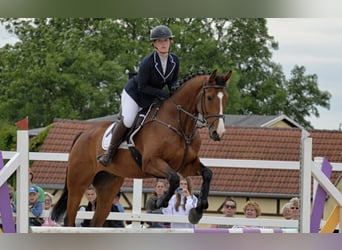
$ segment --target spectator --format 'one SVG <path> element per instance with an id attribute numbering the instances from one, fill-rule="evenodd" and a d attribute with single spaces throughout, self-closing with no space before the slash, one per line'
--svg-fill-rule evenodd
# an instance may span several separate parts
<path id="1" fill-rule="evenodd" d="M 39 199 L 39 192 L 36 186 L 30 186 L 29 189 L 29 212 L 30 212 L 36 217 L 30 217 L 29 220 L 29 226 L 41 226 L 44 221 L 43 220 L 40 216 L 42 213 L 43 209 L 43 205 L 41 201 Z M 14 212 L 16 212 L 16 205 L 14 208 Z"/>
<path id="2" fill-rule="evenodd" d="M 146 211 L 147 213 L 158 214 L 163 214 L 162 210 L 161 208 L 157 208 L 157 206 L 156 204 L 158 199 L 163 195 L 166 190 L 166 185 L 165 180 L 159 179 L 158 179 L 155 184 L 154 189 L 152 196 L 149 197 L 146 202 Z M 146 224 L 148 224 L 150 228 L 166 228 L 170 227 L 170 223 L 154 222 L 149 222 Z"/>
<path id="3" fill-rule="evenodd" d="M 260 205 L 255 201 L 247 201 L 243 209 L 245 217 L 248 218 L 256 218 L 260 216 L 261 212 Z"/>
<path id="4" fill-rule="evenodd" d="M 259 217 L 261 213 L 261 209 L 259 203 L 258 203 L 255 201 L 247 201 L 244 206 L 243 209 L 244 214 L 245 218 L 255 218 Z M 248 226 L 244 225 L 246 226 L 233 226 L 232 228 L 262 228 L 264 227 L 256 226 Z"/>
<path id="5" fill-rule="evenodd" d="M 198 200 L 196 196 L 192 194 L 192 188 L 190 176 L 185 178 L 181 178 L 180 183 L 180 185 L 176 192 L 171 198 L 169 202 L 168 207 L 162 209 L 163 214 L 176 215 L 181 215 L 188 216 L 190 209 L 194 208 L 197 206 L 197 202 Z M 171 228 L 194 228 L 194 225 L 190 223 L 179 223 L 171 222 Z"/>
<path id="6" fill-rule="evenodd" d="M 48 192 L 44 192 L 45 196 L 44 205 L 44 210 L 51 211 L 52 209 L 53 196 L 54 197 L 51 193 Z"/>
<path id="7" fill-rule="evenodd" d="M 292 219 L 298 220 L 299 218 L 299 198 L 295 197 L 291 199 L 290 202 L 292 213 Z"/>
<path id="8" fill-rule="evenodd" d="M 43 210 L 44 208 L 45 212 L 48 212 L 49 214 L 49 216 L 48 217 L 44 217 L 44 222 L 42 226 L 55 226 L 57 225 L 55 221 L 52 220 L 50 214 L 52 210 L 53 197 L 54 197 L 51 193 L 47 192 L 45 192 L 45 198 Z"/>
<path id="9" fill-rule="evenodd" d="M 123 212 L 124 214 L 125 210 L 123 206 L 120 202 L 121 194 L 121 192 L 120 192 L 114 197 L 113 201 L 113 205 L 117 206 L 119 212 Z"/>
<path id="10" fill-rule="evenodd" d="M 44 203 L 45 197 L 44 191 L 43 188 L 42 188 L 38 185 L 33 183 L 33 181 L 34 177 L 33 172 L 31 168 L 30 167 L 28 171 L 29 173 L 28 177 L 29 179 L 29 187 L 34 186 L 38 189 L 39 195 L 39 202 L 40 200 L 43 204 Z M 17 195 L 17 191 L 16 193 L 15 191 L 13 200 L 14 206 L 16 206 L 17 198 L 16 199 Z"/>
<path id="11" fill-rule="evenodd" d="M 223 206 L 222 210 L 223 210 L 224 217 L 234 217 L 236 213 L 237 208 L 237 204 L 235 200 L 231 198 L 226 198 L 226 199 Z M 211 228 L 231 228 L 234 226 L 232 225 L 221 225 L 213 224 L 212 226 L 211 224 Z"/>
<path id="12" fill-rule="evenodd" d="M 282 207 L 280 212 L 286 220 L 292 219 L 292 214 L 291 203 L 289 202 L 287 203 Z"/>
<path id="13" fill-rule="evenodd" d="M 15 192 L 13 187 L 9 184 L 8 185 L 8 189 L 10 201 L 12 209 L 14 208 L 14 196 Z"/>
<path id="14" fill-rule="evenodd" d="M 88 200 L 88 204 L 85 208 L 85 211 L 95 211 L 96 207 L 96 198 L 97 196 L 95 187 L 92 185 L 90 185 L 87 189 L 85 193 L 86 197 Z M 103 227 L 124 227 L 124 225 L 122 221 L 112 220 L 106 220 L 104 223 Z M 86 219 L 81 224 L 82 227 L 89 227 L 90 225 L 90 221 L 92 220 Z M 112 212 L 119 212 L 118 207 L 112 204 L 111 211 Z"/>
<path id="15" fill-rule="evenodd" d="M 119 212 L 124 213 L 125 211 L 124 207 L 123 206 L 120 201 L 121 196 L 121 192 L 119 192 L 114 198 L 112 204 L 112 212 Z M 117 227 L 124 227 L 124 221 L 122 220 L 119 221 L 116 222 L 118 223 L 115 223 L 119 226 Z M 113 210 L 118 210 L 116 211 Z M 113 207 L 114 205 L 114 209 Z"/>

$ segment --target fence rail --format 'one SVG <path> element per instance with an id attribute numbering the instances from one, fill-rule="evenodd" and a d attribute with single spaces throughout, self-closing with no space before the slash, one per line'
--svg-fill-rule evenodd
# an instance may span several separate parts
<path id="1" fill-rule="evenodd" d="M 342 195 L 331 183 L 317 168 L 322 160 L 322 158 L 315 158 L 315 162 L 311 161 L 312 153 L 312 138 L 303 138 L 302 162 L 286 161 L 274 161 L 223 159 L 200 158 L 202 162 L 209 167 L 252 168 L 300 170 L 302 175 L 301 182 L 301 212 L 299 221 L 295 220 L 291 221 L 272 219 L 257 219 L 233 218 L 228 218 L 205 216 L 201 219 L 200 224 L 206 224 L 249 225 L 271 227 L 281 227 L 298 228 L 299 232 L 307 233 L 310 232 L 311 174 L 323 188 L 335 199 L 339 206 L 342 206 Z M 27 177 L 29 160 L 60 161 L 68 161 L 68 153 L 46 153 L 28 152 L 28 131 L 18 131 L 17 152 L 2 152 L 4 159 L 10 159 L 0 172 L 0 186 L 4 184 L 15 171 L 17 175 L 17 189 L 18 193 L 17 202 L 18 206 L 17 211 L 17 233 L 28 233 L 28 196 L 27 192 L 28 184 L 28 179 Z M 133 206 L 132 213 L 121 213 L 119 214 L 111 213 L 107 219 L 124 220 L 131 220 L 133 226 L 138 227 L 141 221 L 182 222 L 187 222 L 187 217 L 175 216 L 145 214 L 141 214 L 142 187 L 142 179 L 134 179 L 133 198 Z M 78 212 L 78 218 L 86 219 L 92 217 L 92 212 Z M 342 171 L 342 163 L 331 163 L 334 171 Z M 342 224 L 342 212 L 340 218 L 340 233 Z"/>

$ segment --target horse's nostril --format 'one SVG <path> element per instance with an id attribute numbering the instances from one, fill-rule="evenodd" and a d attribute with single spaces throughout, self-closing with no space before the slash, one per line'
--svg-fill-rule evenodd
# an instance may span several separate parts
<path id="1" fill-rule="evenodd" d="M 212 131 L 210 134 L 210 137 L 215 141 L 219 141 L 220 139 L 220 138 L 217 132 L 216 131 Z"/>

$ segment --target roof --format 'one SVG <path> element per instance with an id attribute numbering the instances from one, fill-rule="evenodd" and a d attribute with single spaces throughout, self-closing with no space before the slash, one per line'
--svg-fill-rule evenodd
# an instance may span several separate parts
<path id="1" fill-rule="evenodd" d="M 302 129 L 302 126 L 297 123 L 284 114 L 276 115 L 252 115 L 254 114 L 246 115 L 235 115 L 225 114 L 224 117 L 225 122 L 225 126 L 246 127 L 286 127 L 293 128 L 297 127 Z M 88 122 L 112 121 L 117 120 L 117 114 L 109 115 L 86 120 Z M 40 132 L 45 129 L 44 127 L 40 128 L 30 129 L 29 132 L 30 136 L 36 136 Z M 282 123 L 283 125 L 279 124 Z"/>
<path id="2" fill-rule="evenodd" d="M 293 128 L 297 127 L 302 129 L 302 126 L 297 123 L 284 114 L 276 115 L 256 115 L 250 114 L 252 115 L 225 115 L 225 125 L 227 126 L 248 127 L 276 127 L 280 121 L 287 125 L 287 127 Z"/>
<path id="3" fill-rule="evenodd" d="M 296 128 L 273 128 L 227 127 L 226 134 L 220 142 L 216 142 L 211 140 L 206 129 L 200 129 L 199 132 L 202 139 L 202 145 L 199 154 L 200 158 L 213 158 L 259 160 L 290 161 L 299 161 L 300 153 L 301 130 Z M 245 194 L 249 196 L 253 195 L 260 196 L 292 196 L 300 193 L 299 181 L 299 170 L 288 170 L 276 169 L 276 165 L 274 169 L 228 168 L 210 167 L 213 171 L 213 178 L 211 184 L 211 192 L 233 195 L 241 195 Z M 77 133 L 90 127 L 94 122 L 90 121 L 82 121 L 66 120 L 56 119 L 40 150 L 42 152 L 58 152 L 67 153 L 71 147 L 73 140 Z M 309 131 L 313 140 L 313 157 L 325 157 L 331 162 L 342 162 L 342 132 L 338 131 L 320 130 L 313 130 Z M 67 162 L 35 161 L 32 166 L 35 176 L 34 182 L 46 188 L 62 188 L 64 185 Z M 155 180 L 154 178 L 144 179 L 143 188 L 152 188 Z M 131 188 L 133 184 L 133 179 L 126 178 L 122 188 Z M 200 177 L 193 177 L 194 189 L 199 189 L 201 181 Z M 334 171 L 331 178 L 334 183 L 340 174 Z"/>

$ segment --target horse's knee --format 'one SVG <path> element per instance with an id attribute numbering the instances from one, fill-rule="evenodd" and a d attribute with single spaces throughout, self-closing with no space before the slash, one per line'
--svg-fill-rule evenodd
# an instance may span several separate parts
<path id="1" fill-rule="evenodd" d="M 176 172 L 172 172 L 170 173 L 169 174 L 168 180 L 169 182 L 170 188 L 172 189 L 174 188 L 173 192 L 179 185 L 179 183 L 180 179 L 177 173 Z"/>
<path id="2" fill-rule="evenodd" d="M 202 175 L 204 179 L 211 180 L 212 178 L 213 173 L 212 170 L 210 170 L 207 166 L 206 168 L 203 164 L 202 167 Z"/>

